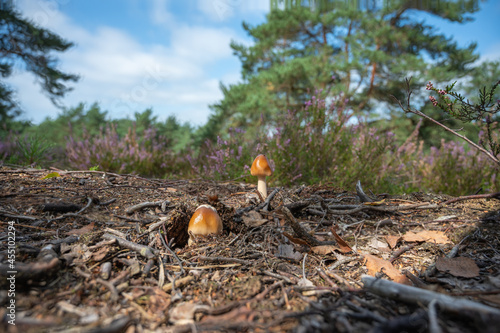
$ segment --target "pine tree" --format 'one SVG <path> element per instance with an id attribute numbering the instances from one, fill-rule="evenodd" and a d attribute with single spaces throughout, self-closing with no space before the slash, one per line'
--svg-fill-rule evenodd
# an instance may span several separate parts
<path id="1" fill-rule="evenodd" d="M 471 19 L 466 15 L 478 10 L 478 1 L 384 1 L 382 6 L 360 6 L 358 1 L 275 1 L 271 0 L 271 10 L 265 23 L 253 27 L 243 22 L 243 27 L 254 40 L 254 45 L 247 46 L 233 42 L 231 47 L 242 62 L 242 83 L 226 86 L 221 85 L 224 99 L 211 107 L 213 112 L 206 126 L 200 130 L 203 137 L 213 138 L 216 133 L 234 126 L 252 128 L 261 123 L 272 124 L 278 114 L 289 109 L 299 109 L 314 94 L 316 89 L 321 89 L 324 96 L 337 97 L 341 107 L 348 107 L 358 114 L 367 114 L 376 108 L 388 110 L 397 108 L 390 96 L 404 97 L 404 77 L 412 76 L 414 87 L 422 87 L 430 80 L 445 81 L 459 78 L 467 74 L 472 63 L 478 58 L 474 42 L 463 49 L 456 42 L 442 34 L 437 33 L 418 16 L 422 11 L 439 16 L 446 20 L 462 23 Z M 376 4 L 381 2 L 364 2 Z"/>
<path id="2" fill-rule="evenodd" d="M 57 68 L 57 61 L 52 52 L 63 52 L 72 47 L 73 43 L 67 41 L 46 29 L 40 27 L 26 19 L 7 2 L 3 2 L 0 11 L 0 75 L 4 78 L 11 76 L 14 65 L 18 66 L 22 65 L 24 69 L 34 74 L 45 92 L 54 104 L 58 105 L 58 100 L 72 89 L 64 84 L 69 81 L 77 82 L 78 76 L 64 73 Z M 22 112 L 15 100 L 14 92 L 10 86 L 4 82 L 0 81 L 0 123 L 6 125 Z"/>

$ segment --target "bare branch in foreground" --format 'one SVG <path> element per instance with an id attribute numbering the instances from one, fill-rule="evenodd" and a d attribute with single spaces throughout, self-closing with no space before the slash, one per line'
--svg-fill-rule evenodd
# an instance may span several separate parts
<path id="1" fill-rule="evenodd" d="M 364 274 L 361 279 L 364 284 L 364 288 L 380 296 L 389 298 L 414 304 L 422 304 L 428 306 L 434 299 L 441 310 L 462 314 L 469 311 L 484 315 L 493 316 L 500 316 L 500 310 L 486 305 L 462 298 L 454 297 L 431 291 L 401 284 L 386 280 L 375 278 Z"/>

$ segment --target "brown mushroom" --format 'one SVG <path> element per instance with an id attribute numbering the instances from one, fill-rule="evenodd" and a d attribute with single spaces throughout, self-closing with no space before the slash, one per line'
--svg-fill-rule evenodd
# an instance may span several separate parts
<path id="1" fill-rule="evenodd" d="M 190 220 L 188 227 L 188 233 L 191 235 L 188 241 L 188 245 L 192 245 L 193 241 L 191 237 L 192 235 L 196 236 L 197 235 L 221 234 L 223 227 L 221 219 L 218 214 L 215 208 L 209 205 L 200 205 L 196 210 Z"/>
<path id="2" fill-rule="evenodd" d="M 271 168 L 265 155 L 261 154 L 256 157 L 251 167 L 251 176 L 257 176 L 258 180 L 257 188 L 264 200 L 267 198 L 267 192 L 266 177 L 272 175 L 273 171 Z"/>

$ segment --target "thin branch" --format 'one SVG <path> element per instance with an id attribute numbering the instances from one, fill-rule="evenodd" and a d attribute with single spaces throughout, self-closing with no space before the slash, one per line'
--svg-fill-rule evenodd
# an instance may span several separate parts
<path id="1" fill-rule="evenodd" d="M 149 259 L 153 258 L 155 256 L 154 252 L 159 252 L 156 250 L 154 250 L 147 246 L 131 242 L 122 238 L 109 234 L 105 234 L 101 237 L 108 240 L 115 239 L 118 243 L 121 246 L 137 252 L 141 255 Z"/>
<path id="2" fill-rule="evenodd" d="M 468 143 L 473 147 L 477 149 L 488 156 L 492 160 L 496 163 L 500 165 L 500 159 L 499 159 L 486 149 L 475 143 L 465 136 L 458 133 L 454 130 L 450 128 L 429 116 L 418 110 L 412 110 L 410 103 L 412 91 L 410 85 L 411 78 L 405 80 L 406 88 L 408 93 L 407 96 L 407 107 L 404 107 L 400 101 L 396 97 L 392 95 L 391 96 L 400 106 L 402 110 L 408 113 L 412 113 L 424 118 L 439 126 L 445 130 L 460 138 Z"/>
<path id="3" fill-rule="evenodd" d="M 457 198 L 452 199 L 441 203 L 440 205 L 446 205 L 448 204 L 466 200 L 473 199 L 496 198 L 494 199 L 500 199 L 500 192 L 495 192 L 497 193 L 487 194 L 477 195 L 461 196 Z"/>

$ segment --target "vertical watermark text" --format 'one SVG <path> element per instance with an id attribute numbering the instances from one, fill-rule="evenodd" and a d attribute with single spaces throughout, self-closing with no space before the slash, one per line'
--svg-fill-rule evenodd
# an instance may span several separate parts
<path id="1" fill-rule="evenodd" d="M 8 264 L 7 279 L 7 284 L 8 288 L 7 293 L 8 300 L 6 308 L 7 310 L 6 316 L 7 318 L 7 322 L 11 325 L 15 325 L 16 317 L 16 283 L 15 285 L 17 272 L 16 269 L 16 236 L 15 221 L 9 221 L 7 228 L 7 260 Z"/>

